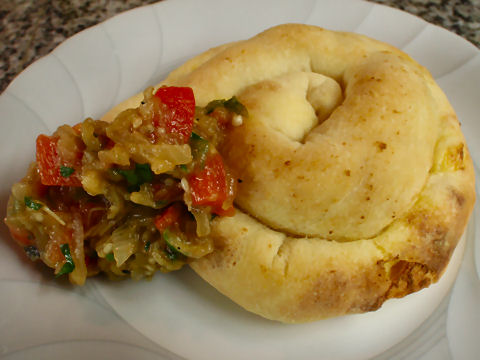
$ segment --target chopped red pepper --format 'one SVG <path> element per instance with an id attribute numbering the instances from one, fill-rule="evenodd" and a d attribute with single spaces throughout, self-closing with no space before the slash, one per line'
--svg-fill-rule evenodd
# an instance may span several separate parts
<path id="1" fill-rule="evenodd" d="M 86 253 L 84 257 L 85 259 L 85 264 L 88 270 L 93 269 L 97 266 L 98 261 L 98 257 L 97 257 L 95 252 L 91 252 L 93 253 L 91 255 L 87 254 Z"/>
<path id="2" fill-rule="evenodd" d="M 169 110 L 161 114 L 161 119 L 154 119 L 154 126 L 164 126 L 167 134 L 171 136 L 177 143 L 182 144 L 188 143 L 192 132 L 195 109 L 195 100 L 193 90 L 188 87 L 165 87 L 167 86 L 158 88 L 155 94 L 165 106 L 166 105 Z"/>
<path id="3" fill-rule="evenodd" d="M 195 172 L 189 176 L 188 181 L 190 188 L 192 200 L 192 205 L 197 206 L 210 206 L 213 213 L 220 215 L 233 215 L 233 207 L 226 209 L 222 207 L 228 196 L 228 190 L 225 167 L 220 154 L 217 153 L 208 157 L 205 162 L 205 166 L 201 171 Z"/>
<path id="4" fill-rule="evenodd" d="M 36 142 L 36 158 L 42 185 L 54 186 L 81 186 L 81 181 L 79 175 L 79 170 L 72 164 L 67 164 L 58 156 L 57 147 L 58 137 L 52 137 L 44 135 L 39 135 Z M 73 173 L 67 176 L 62 176 L 61 171 L 62 166 L 74 169 Z"/>
<path id="5" fill-rule="evenodd" d="M 178 203 L 174 203 L 167 208 L 160 214 L 155 217 L 154 222 L 156 228 L 161 232 L 165 231 L 168 228 L 177 222 L 178 222 L 182 212 L 182 206 Z"/>

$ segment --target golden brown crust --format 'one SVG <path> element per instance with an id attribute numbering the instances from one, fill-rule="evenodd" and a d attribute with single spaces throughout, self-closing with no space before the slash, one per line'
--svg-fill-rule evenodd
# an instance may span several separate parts
<path id="1" fill-rule="evenodd" d="M 221 292 L 248 310 L 268 318 L 286 322 L 304 322 L 338 315 L 376 310 L 388 298 L 401 297 L 430 285 L 442 275 L 468 221 L 475 199 L 473 166 L 455 114 L 443 93 L 427 71 L 402 52 L 388 45 L 359 35 L 329 31 L 313 26 L 290 24 L 270 29 L 249 40 L 213 49 L 176 70 L 163 84 L 193 87 L 198 105 L 205 105 L 209 100 L 237 95 L 247 107 L 251 116 L 230 132 L 221 151 L 225 159 L 241 179 L 237 200 L 238 212 L 233 218 L 217 218 L 212 229 L 217 248 L 214 253 L 191 264 L 197 273 Z"/>

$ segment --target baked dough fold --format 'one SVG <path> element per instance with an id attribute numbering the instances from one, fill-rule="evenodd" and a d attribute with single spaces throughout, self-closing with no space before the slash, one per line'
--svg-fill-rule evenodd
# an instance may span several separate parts
<path id="1" fill-rule="evenodd" d="M 475 199 L 473 165 L 455 114 L 446 97 L 427 70 L 395 47 L 355 34 L 329 31 L 314 26 L 288 24 L 272 28 L 250 39 L 214 48 L 192 59 L 170 74 L 162 84 L 192 87 L 198 104 L 203 106 L 213 99 L 228 98 L 235 95 L 248 109 L 249 117 L 229 132 L 221 151 L 223 157 L 239 178 L 236 216 L 215 219 L 212 232 L 217 249 L 213 253 L 190 264 L 198 274 L 222 293 L 248 310 L 270 319 L 286 322 L 302 322 L 346 314 L 376 310 L 386 299 L 404 296 L 436 282 L 444 271 L 468 221 Z M 140 99 L 133 98 L 113 111 L 136 104 Z"/>

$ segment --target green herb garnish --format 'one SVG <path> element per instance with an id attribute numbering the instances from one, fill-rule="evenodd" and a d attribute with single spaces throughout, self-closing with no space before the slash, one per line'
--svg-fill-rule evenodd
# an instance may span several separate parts
<path id="1" fill-rule="evenodd" d="M 60 172 L 61 176 L 66 178 L 72 175 L 75 171 L 75 169 L 71 167 L 64 166 L 60 166 Z"/>
<path id="2" fill-rule="evenodd" d="M 188 172 L 188 168 L 186 164 L 180 164 L 182 165 L 178 165 L 181 171 L 186 172 Z"/>
<path id="3" fill-rule="evenodd" d="M 150 164 L 146 163 L 147 164 L 135 164 L 135 170 L 137 174 L 137 175 L 142 183 L 151 182 L 153 179 L 154 175 L 151 169 Z"/>
<path id="4" fill-rule="evenodd" d="M 25 196 L 24 199 L 25 205 L 30 208 L 34 210 L 38 210 L 42 208 L 43 205 L 37 202 L 33 201 L 31 197 L 27 196 Z"/>
<path id="5" fill-rule="evenodd" d="M 114 254 L 112 253 L 108 253 L 107 255 L 106 253 L 105 259 L 112 262 L 115 261 Z"/>
<path id="6" fill-rule="evenodd" d="M 145 252 L 148 252 L 150 248 L 151 244 L 150 240 L 149 242 L 148 240 L 145 244 L 144 248 Z"/>
<path id="7" fill-rule="evenodd" d="M 192 132 L 191 135 L 190 139 L 191 141 L 198 140 L 205 140 L 202 137 L 194 132 Z"/>
<path id="8" fill-rule="evenodd" d="M 121 175 L 127 180 L 127 184 L 130 186 L 136 186 L 139 184 L 139 180 L 138 176 L 135 171 L 135 169 L 129 169 L 125 170 L 121 169 L 117 169 L 116 172 Z"/>
<path id="9" fill-rule="evenodd" d="M 174 261 L 178 259 L 178 258 L 183 255 L 172 245 L 169 242 L 170 233 L 168 229 L 164 231 L 162 235 L 164 240 L 165 240 L 166 245 L 165 252 L 169 260 Z"/>
<path id="10" fill-rule="evenodd" d="M 208 103 L 205 108 L 205 112 L 207 115 L 213 112 L 217 107 L 223 107 L 230 111 L 242 116 L 248 117 L 248 112 L 245 106 L 234 96 L 226 101 L 225 99 L 219 100 L 214 100 Z"/>
<path id="11" fill-rule="evenodd" d="M 125 170 L 121 169 L 116 169 L 115 173 L 122 175 L 126 179 L 128 187 L 127 190 L 130 192 L 139 191 L 140 187 L 143 183 L 150 182 L 153 180 L 154 175 L 151 169 L 149 164 L 135 164 L 135 169 L 129 169 Z"/>
<path id="12" fill-rule="evenodd" d="M 70 252 L 69 244 L 61 244 L 60 247 L 61 251 L 64 256 L 66 260 L 66 261 L 56 276 L 57 277 L 58 277 L 64 274 L 70 273 L 75 269 L 75 265 Z"/>

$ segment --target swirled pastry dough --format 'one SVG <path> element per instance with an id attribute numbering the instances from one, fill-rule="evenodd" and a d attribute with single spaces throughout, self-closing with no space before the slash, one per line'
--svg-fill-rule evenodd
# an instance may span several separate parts
<path id="1" fill-rule="evenodd" d="M 427 70 L 395 47 L 355 34 L 329 31 L 313 26 L 290 24 L 270 29 L 250 39 L 212 49 L 194 58 L 173 72 L 163 83 L 193 87 L 198 105 L 204 105 L 211 100 L 236 95 L 247 108 L 250 116 L 230 131 L 220 152 L 240 179 L 236 204 L 239 210 L 233 218 L 216 218 L 213 233 L 217 249 L 214 253 L 191 264 L 197 273 L 221 292 L 248 310 L 268 318 L 288 322 L 304 322 L 338 315 L 376 310 L 387 298 L 400 297 L 428 286 L 441 276 L 466 225 L 474 203 L 474 173 L 469 153 L 456 116 L 447 99 Z"/>

